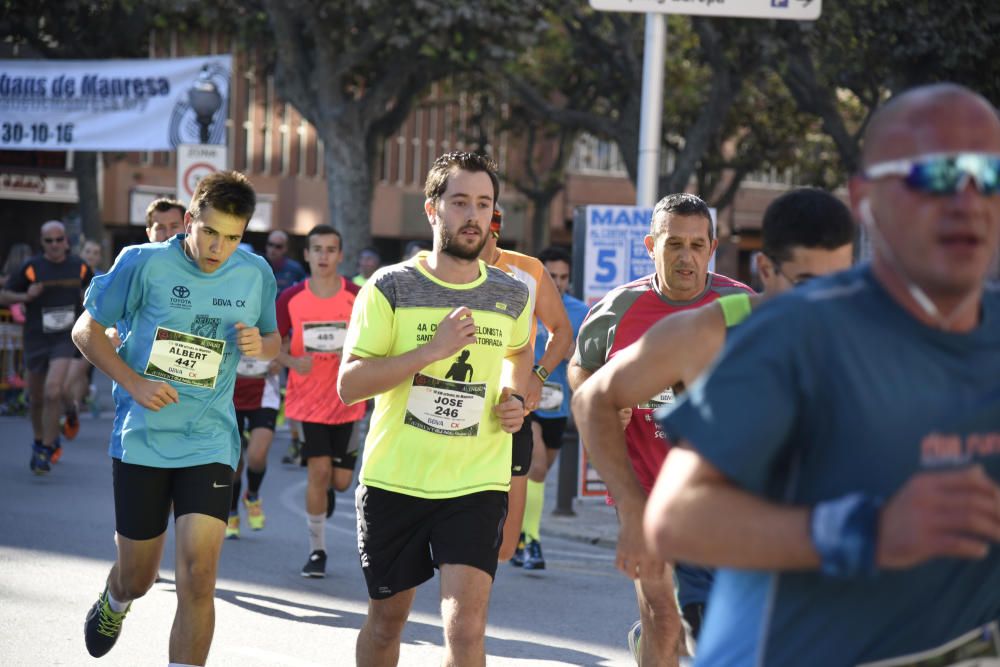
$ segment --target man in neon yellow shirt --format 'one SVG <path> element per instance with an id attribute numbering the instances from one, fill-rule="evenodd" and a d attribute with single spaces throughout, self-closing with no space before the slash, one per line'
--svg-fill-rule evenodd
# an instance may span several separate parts
<path id="1" fill-rule="evenodd" d="M 521 429 L 524 417 L 523 389 L 533 360 L 529 340 L 532 312 L 526 285 L 479 260 L 499 192 L 496 166 L 488 157 L 456 151 L 437 158 L 427 177 L 425 211 L 434 233 L 434 248 L 402 263 L 380 269 L 362 288 L 352 312 L 338 383 L 339 396 L 348 404 L 376 397 L 356 496 L 361 560 L 370 598 L 368 618 L 358 637 L 356 657 L 359 666 L 395 664 L 399 658 L 400 638 L 418 585 L 431 578 L 435 567 L 441 571 L 441 592 L 445 634 L 445 664 L 482 664 L 488 603 L 506 514 L 511 470 L 511 434 Z"/>

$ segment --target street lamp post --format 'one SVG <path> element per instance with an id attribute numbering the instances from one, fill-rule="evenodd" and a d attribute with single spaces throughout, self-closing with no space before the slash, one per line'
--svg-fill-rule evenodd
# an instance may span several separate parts
<path id="1" fill-rule="evenodd" d="M 199 143 L 206 144 L 209 140 L 209 131 L 214 114 L 220 107 L 222 103 L 222 97 L 215 83 L 210 79 L 207 68 L 203 68 L 199 77 L 188 92 L 190 106 L 195 111 L 197 122 L 199 126 Z"/>

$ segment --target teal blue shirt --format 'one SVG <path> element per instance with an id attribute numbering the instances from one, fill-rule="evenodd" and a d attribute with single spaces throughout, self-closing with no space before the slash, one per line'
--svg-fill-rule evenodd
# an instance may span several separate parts
<path id="1" fill-rule="evenodd" d="M 236 346 L 236 322 L 260 328 L 261 336 L 277 330 L 274 304 L 277 284 L 265 259 L 239 249 L 215 273 L 204 273 L 183 251 L 184 234 L 166 241 L 127 247 L 121 252 L 109 272 L 93 280 L 85 295 L 85 308 L 95 320 L 105 326 L 118 325 L 123 344 L 117 352 L 133 371 L 145 377 L 169 382 L 178 391 L 179 401 L 156 412 L 143 408 L 116 382 L 112 388 L 116 411 L 108 454 L 126 463 L 172 469 L 220 462 L 235 468 L 241 449 L 232 398 L 239 352 Z"/>

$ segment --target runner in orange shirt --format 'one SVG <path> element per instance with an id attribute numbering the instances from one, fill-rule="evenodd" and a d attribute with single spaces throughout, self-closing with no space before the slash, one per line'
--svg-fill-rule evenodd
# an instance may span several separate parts
<path id="1" fill-rule="evenodd" d="M 365 403 L 346 407 L 339 398 L 336 388 L 342 348 L 358 287 L 337 273 L 342 257 L 342 239 L 340 233 L 330 225 L 319 225 L 308 232 L 305 258 L 311 269 L 311 277 L 283 291 L 277 303 L 278 326 L 283 338 L 283 347 L 278 361 L 290 369 L 286 391 L 285 415 L 301 422 L 304 439 L 302 455 L 307 462 L 307 486 L 305 498 L 311 554 L 301 572 L 303 577 L 325 577 L 326 554 L 324 525 L 335 496 L 326 492 L 331 485 L 339 491 L 345 491 L 352 481 L 357 452 L 351 450 L 353 424 L 364 415 Z"/>
<path id="2" fill-rule="evenodd" d="M 539 407 L 543 385 L 549 374 L 568 354 L 574 342 L 572 327 L 558 290 L 544 266 L 538 259 L 518 252 L 499 248 L 497 244 L 502 226 L 502 213 L 496 208 L 491 222 L 489 237 L 480 254 L 480 259 L 504 271 L 527 285 L 533 314 L 529 345 L 533 348 L 539 320 L 550 334 L 544 354 L 533 367 L 529 378 L 525 383 L 525 408 L 528 413 Z M 515 564 L 523 564 L 524 550 L 528 549 L 541 570 L 545 568 L 538 540 L 526 545 L 521 529 L 526 502 L 542 502 L 543 487 L 527 485 L 527 475 L 531 464 L 533 439 L 530 420 L 526 419 L 521 429 L 512 436 L 512 476 L 503 539 L 499 556 L 501 560 L 515 559 Z M 535 492 L 533 498 L 527 498 L 529 491 Z"/>

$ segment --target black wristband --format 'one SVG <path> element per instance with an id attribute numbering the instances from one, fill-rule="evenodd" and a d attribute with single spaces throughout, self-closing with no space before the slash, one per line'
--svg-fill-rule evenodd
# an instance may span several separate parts
<path id="1" fill-rule="evenodd" d="M 517 393 L 511 392 L 509 396 L 517 399 L 521 402 L 523 407 L 526 404 L 525 399 L 523 396 Z"/>

